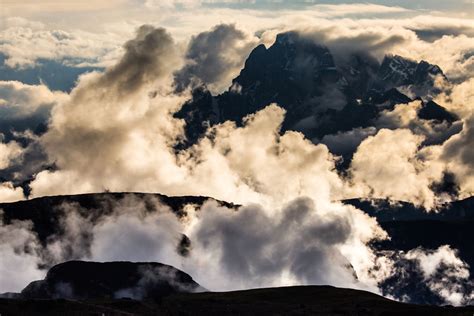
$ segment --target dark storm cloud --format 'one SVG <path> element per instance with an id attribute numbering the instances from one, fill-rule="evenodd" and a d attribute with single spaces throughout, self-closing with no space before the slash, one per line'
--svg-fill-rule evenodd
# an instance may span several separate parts
<path id="1" fill-rule="evenodd" d="M 474 28 L 466 26 L 447 25 L 443 26 L 437 26 L 433 25 L 428 28 L 413 28 L 412 30 L 417 34 L 419 38 L 425 41 L 432 42 L 436 41 L 444 36 L 458 36 L 463 35 L 470 36 L 474 36 Z"/>
<path id="2" fill-rule="evenodd" d="M 341 132 L 336 134 L 324 136 L 320 143 L 325 144 L 329 148 L 331 152 L 337 155 L 342 155 L 349 154 L 355 152 L 357 148 L 363 140 L 370 136 L 375 135 L 378 130 L 374 127 L 369 127 L 367 128 L 356 128 L 350 131 L 346 132 Z"/>
<path id="3" fill-rule="evenodd" d="M 260 280 L 271 279 L 286 269 L 303 282 L 313 284 L 331 282 L 338 278 L 345 279 L 351 278 L 353 273 L 346 258 L 338 251 L 337 246 L 346 243 L 351 233 L 352 229 L 348 218 L 333 214 L 329 216 L 313 215 L 316 211 L 312 200 L 305 198 L 300 198 L 287 205 L 283 210 L 280 219 L 270 218 L 260 206 L 255 205 L 241 208 L 238 212 L 231 215 L 220 210 L 212 211 L 207 210 L 195 236 L 198 242 L 203 245 L 205 250 L 218 254 L 221 266 L 229 275 L 237 278 Z"/>
<path id="4" fill-rule="evenodd" d="M 175 49 L 173 40 L 170 34 L 164 28 L 155 28 L 149 25 L 143 25 L 138 30 L 135 38 L 125 43 L 124 47 L 125 53 L 119 62 L 114 66 L 106 71 L 104 75 L 100 80 L 100 84 L 104 86 L 115 86 L 119 94 L 128 94 L 133 92 L 143 84 L 165 75 L 173 64 L 171 61 L 175 58 Z"/>
<path id="5" fill-rule="evenodd" d="M 242 31 L 236 28 L 235 25 L 221 24 L 212 28 L 210 31 L 204 32 L 192 37 L 187 49 L 186 56 L 187 64 L 175 74 L 175 83 L 178 90 L 182 90 L 189 86 L 203 83 L 207 85 L 216 85 L 220 87 L 223 83 L 230 84 L 229 75 L 236 75 L 236 68 L 241 68 L 251 49 L 254 47 L 255 41 Z"/>

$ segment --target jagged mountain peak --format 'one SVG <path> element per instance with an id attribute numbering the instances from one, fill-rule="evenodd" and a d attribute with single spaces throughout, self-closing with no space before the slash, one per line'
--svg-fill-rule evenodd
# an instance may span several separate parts
<path id="1" fill-rule="evenodd" d="M 408 103 L 419 97 L 426 101 L 432 100 L 436 92 L 435 77 L 444 74 L 440 68 L 425 61 L 418 62 L 398 55 L 387 55 L 381 63 L 368 52 L 359 52 L 347 55 L 343 58 L 335 57 L 329 48 L 300 33 L 292 31 L 278 34 L 274 43 L 267 48 L 263 44 L 256 47 L 250 54 L 238 76 L 233 80 L 230 88 L 222 94 L 215 96 L 199 93 L 193 95 L 200 96 L 186 103 L 176 116 L 185 120 L 187 124 L 186 129 L 187 146 L 195 142 L 205 131 L 207 126 L 230 120 L 240 125 L 244 117 L 260 110 L 269 104 L 276 103 L 285 109 L 287 113 L 281 131 L 294 130 L 304 133 L 307 138 L 317 141 L 327 135 L 372 126 L 382 110 L 393 110 L 395 104 Z"/>
<path id="2" fill-rule="evenodd" d="M 379 84 L 383 82 L 385 89 L 399 86 L 416 84 L 417 85 L 429 84 L 433 85 L 433 77 L 439 75 L 443 76 L 445 78 L 444 74 L 439 66 L 431 64 L 423 60 L 419 62 L 397 55 L 387 55 L 383 60 L 378 73 L 378 77 L 380 80 Z"/>
<path id="3" fill-rule="evenodd" d="M 296 82 L 301 86 L 309 86 L 303 82 L 312 82 L 317 81 L 323 70 L 335 68 L 333 57 L 328 48 L 303 38 L 296 32 L 286 32 L 278 35 L 275 43 L 267 49 L 263 44 L 256 47 L 250 54 L 245 64 L 238 77 L 233 80 L 233 84 L 239 84 L 242 88 L 243 93 L 251 93 L 257 90 L 271 90 L 276 93 L 276 91 L 283 84 L 287 82 Z"/>

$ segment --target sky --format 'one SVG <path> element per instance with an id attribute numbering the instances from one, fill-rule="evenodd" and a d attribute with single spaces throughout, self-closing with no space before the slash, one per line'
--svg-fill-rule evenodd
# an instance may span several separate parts
<path id="1" fill-rule="evenodd" d="M 132 211 L 144 207 L 140 201 L 116 201 L 118 210 L 98 224 L 77 214 L 77 205 L 63 206 L 72 211 L 60 221 L 68 235 L 54 239 L 46 246 L 39 244 L 28 223 L 0 224 L 0 259 L 0 272 L 21 265 L 26 272 L 21 280 L 7 279 L 0 291 L 19 290 L 29 278 L 39 278 L 45 273 L 37 265 L 44 262 L 60 262 L 68 259 L 65 249 L 83 249 L 74 242 L 88 233 L 96 237 L 85 251 L 75 254 L 74 258 L 102 260 L 158 260 L 185 268 L 206 287 L 215 290 L 296 284 L 331 284 L 379 291 L 377 284 L 393 272 L 394 265 L 389 256 L 377 254 L 370 246 L 370 241 L 388 238 L 377 222 L 357 209 L 338 202 L 346 198 L 385 198 L 395 201 L 407 201 L 433 212 L 443 202 L 474 196 L 474 30 L 472 1 L 239 1 L 159 0 L 60 1 L 0 0 L 0 201 L 7 202 L 49 195 L 105 192 L 157 192 L 169 195 L 202 195 L 243 205 L 237 213 L 211 202 L 194 212 L 184 222 L 168 216 L 165 211 L 150 215 Z M 407 84 L 398 88 L 414 101 L 383 110 L 372 126 L 337 132 L 322 139 L 307 139 L 301 132 L 281 130 L 287 111 L 273 102 L 246 117 L 241 125 L 231 121 L 207 127 L 207 133 L 188 149 L 176 150 L 176 145 L 184 140 L 186 122 L 174 116 L 191 97 L 192 83 L 204 83 L 214 96 L 227 90 L 240 93 L 231 81 L 239 74 L 252 50 L 259 45 L 272 46 L 278 33 L 293 31 L 311 43 L 325 46 L 342 65 L 352 53 L 361 53 L 379 66 L 387 55 L 401 55 L 416 63 L 425 60 L 440 67 L 445 75 L 429 77 L 432 90 Z M 447 287 L 432 277 L 432 269 L 425 269 L 427 282 L 447 303 L 458 305 L 473 299 L 472 293 L 460 293 L 461 283 L 470 278 L 465 265 L 448 246 L 435 249 L 400 253 L 408 260 L 418 260 L 421 266 L 435 257 L 435 265 L 451 265 L 452 278 L 460 281 Z M 423 120 L 417 114 L 428 100 L 439 103 L 457 118 L 453 124 Z M 195 255 L 184 259 L 173 252 L 176 236 L 187 233 L 195 243 Z M 339 109 L 341 96 L 333 85 L 320 99 L 326 109 Z M 331 145 L 354 152 L 345 174 L 335 169 L 341 158 Z M 439 193 L 436 188 L 449 176 L 456 191 Z M 115 236 L 128 236 L 125 249 L 113 247 Z M 298 60 L 295 68 L 303 73 L 311 59 Z M 188 80 L 180 91 L 176 88 L 178 73 Z M 357 281 L 346 268 L 348 261 L 358 275 Z M 317 263 L 325 269 L 311 270 Z M 23 253 L 17 249 L 35 249 Z"/>

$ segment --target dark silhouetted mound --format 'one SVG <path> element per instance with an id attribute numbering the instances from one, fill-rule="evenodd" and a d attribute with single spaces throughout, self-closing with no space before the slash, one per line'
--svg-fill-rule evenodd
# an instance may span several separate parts
<path id="1" fill-rule="evenodd" d="M 48 272 L 44 280 L 31 282 L 21 293 L 21 298 L 28 298 L 55 299 L 59 298 L 68 299 L 108 299 L 131 298 L 141 300 L 155 300 L 174 293 L 184 293 L 197 291 L 203 289 L 189 275 L 171 266 L 158 263 L 107 262 L 103 263 L 76 261 L 71 261 L 53 266 Z"/>

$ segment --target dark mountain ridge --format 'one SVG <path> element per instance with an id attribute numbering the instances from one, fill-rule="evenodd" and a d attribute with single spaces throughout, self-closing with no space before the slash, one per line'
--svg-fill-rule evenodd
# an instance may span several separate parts
<path id="1" fill-rule="evenodd" d="M 443 122 L 451 123 L 458 119 L 441 106 L 431 100 L 439 92 L 435 86 L 435 81 L 438 76 L 443 80 L 448 80 L 440 68 L 425 61 L 418 62 L 398 56 L 387 55 L 381 63 L 364 53 L 353 53 L 347 58 L 338 58 L 337 64 L 331 50 L 296 32 L 288 32 L 277 35 L 275 43 L 267 49 L 264 45 L 257 46 L 249 55 L 241 72 L 233 81 L 229 90 L 215 97 L 203 86 L 195 87 L 192 100 L 185 103 L 175 116 L 184 119 L 187 124 L 186 129 L 187 145 L 194 143 L 202 136 L 208 126 L 229 120 L 234 121 L 239 125 L 244 117 L 257 111 L 272 103 L 276 103 L 284 108 L 287 112 L 281 131 L 294 130 L 302 132 L 307 138 L 317 142 L 325 136 L 374 125 L 375 121 L 383 110 L 392 110 L 396 104 L 405 104 L 417 99 L 422 101 L 423 109 L 419 114 L 419 119 L 431 121 L 434 125 Z M 411 91 L 414 97 L 402 93 L 400 88 Z"/>
<path id="2" fill-rule="evenodd" d="M 151 213 L 156 212 L 161 205 L 166 206 L 179 217 L 185 215 L 183 209 L 186 204 L 202 205 L 206 201 L 210 199 L 209 197 L 189 196 L 170 197 L 161 194 L 141 193 L 94 193 L 90 194 L 69 195 L 55 196 L 49 196 L 9 203 L 0 203 L 1 217 L 3 223 L 7 225 L 15 221 L 31 221 L 33 225 L 33 229 L 38 236 L 40 242 L 46 242 L 48 238 L 56 234 L 61 233 L 60 224 L 61 217 L 65 215 L 65 210 L 63 206 L 68 205 L 78 206 L 75 209 L 83 216 L 87 217 L 93 222 L 99 221 L 100 219 L 113 213 L 115 209 L 116 203 L 128 198 L 142 203 L 146 211 Z M 217 201 L 223 205 L 231 208 L 235 207 L 232 203 Z"/>

